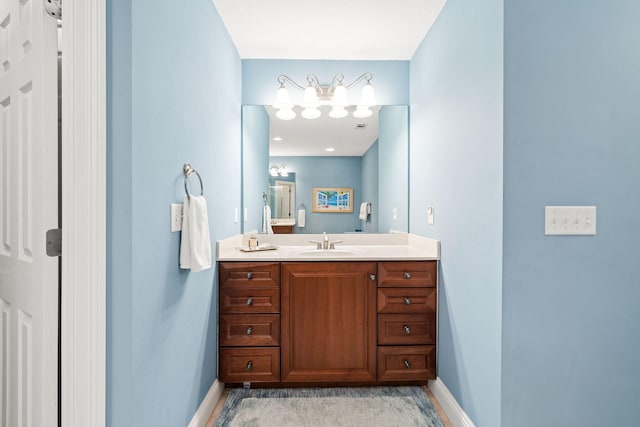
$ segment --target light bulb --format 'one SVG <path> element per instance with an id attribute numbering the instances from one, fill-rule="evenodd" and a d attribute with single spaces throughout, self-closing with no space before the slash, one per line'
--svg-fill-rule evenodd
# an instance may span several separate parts
<path id="1" fill-rule="evenodd" d="M 333 104 L 336 105 L 343 106 L 347 105 L 347 93 L 346 89 L 344 85 L 340 84 L 335 88 L 333 96 Z"/>
<path id="2" fill-rule="evenodd" d="M 303 118 L 308 119 L 316 119 L 320 117 L 321 116 L 321 112 L 318 108 L 311 106 L 313 107 L 307 107 L 303 110 L 301 114 Z"/>
<path id="3" fill-rule="evenodd" d="M 363 88 L 362 90 L 361 97 L 361 104 L 367 106 L 371 106 L 376 105 L 376 101 L 375 99 L 373 86 L 368 82 Z"/>
<path id="4" fill-rule="evenodd" d="M 288 90 L 283 86 L 281 86 L 277 91 L 276 97 L 276 101 L 273 107 L 277 109 L 290 108 Z"/>
<path id="5" fill-rule="evenodd" d="M 307 105 L 317 105 L 318 101 L 316 90 L 312 85 L 310 85 L 305 89 L 304 96 L 304 104 Z"/>
<path id="6" fill-rule="evenodd" d="M 369 117 L 373 114 L 372 110 L 367 107 L 369 106 L 363 105 L 358 105 L 356 110 L 353 112 L 353 116 L 357 118 L 365 118 Z"/>
<path id="7" fill-rule="evenodd" d="M 288 173 L 286 169 L 284 163 L 279 169 L 279 175 L 284 177 L 288 176 Z"/>
<path id="8" fill-rule="evenodd" d="M 334 105 L 334 106 L 330 112 L 329 111 L 329 116 L 333 118 L 343 118 L 347 116 L 348 115 L 348 111 L 342 106 Z"/>
<path id="9" fill-rule="evenodd" d="M 278 176 L 278 166 L 274 166 L 276 165 L 269 167 L 269 174 L 272 176 Z"/>
<path id="10" fill-rule="evenodd" d="M 276 114 L 277 117 L 282 120 L 291 120 L 295 118 L 296 117 L 296 113 L 289 107 L 287 108 L 282 108 L 277 111 Z"/>

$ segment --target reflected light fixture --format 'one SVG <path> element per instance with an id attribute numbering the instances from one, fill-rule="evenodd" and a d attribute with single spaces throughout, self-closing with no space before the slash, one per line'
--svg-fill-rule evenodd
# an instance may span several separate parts
<path id="1" fill-rule="evenodd" d="M 279 75 L 277 80 L 280 85 L 276 94 L 276 100 L 272 107 L 277 108 L 276 116 L 282 120 L 290 120 L 295 118 L 296 114 L 290 101 L 289 94 L 284 83 L 288 83 L 297 89 L 304 92 L 302 117 L 306 119 L 318 119 L 322 114 L 318 107 L 329 104 L 332 108 L 328 115 L 333 118 L 344 118 L 350 113 L 345 107 L 349 104 L 347 91 L 362 81 L 367 81 L 362 89 L 361 96 L 353 115 L 358 118 L 365 118 L 373 115 L 370 107 L 376 105 L 373 86 L 371 82 L 373 75 L 368 72 L 361 75 L 352 82 L 344 85 L 344 74 L 336 74 L 329 85 L 321 85 L 317 77 L 313 74 L 307 75 L 307 87 L 301 85 L 286 75 Z"/>
<path id="2" fill-rule="evenodd" d="M 283 164 L 279 166 L 275 165 L 270 166 L 269 170 L 269 174 L 272 176 L 281 176 L 285 177 L 288 176 L 288 172 L 284 164 Z"/>

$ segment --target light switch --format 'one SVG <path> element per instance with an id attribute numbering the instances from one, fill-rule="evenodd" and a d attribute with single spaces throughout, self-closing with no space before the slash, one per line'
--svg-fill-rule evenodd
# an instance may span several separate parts
<path id="1" fill-rule="evenodd" d="M 244 215 L 243 219 L 245 223 L 246 222 L 248 221 L 248 210 L 245 206 L 244 211 Z"/>
<path id="2" fill-rule="evenodd" d="M 596 235 L 596 206 L 545 206 L 545 235 Z"/>
<path id="3" fill-rule="evenodd" d="M 176 232 L 181 231 L 182 227 L 183 204 L 170 204 L 170 228 L 171 232 Z"/>

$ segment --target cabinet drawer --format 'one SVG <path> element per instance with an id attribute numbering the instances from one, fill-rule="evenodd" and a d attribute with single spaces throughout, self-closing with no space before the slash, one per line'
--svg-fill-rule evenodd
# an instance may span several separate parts
<path id="1" fill-rule="evenodd" d="M 279 381 L 280 377 L 280 353 L 279 348 L 222 348 L 220 351 L 220 358 L 219 377 L 222 382 L 242 382 Z"/>
<path id="2" fill-rule="evenodd" d="M 411 262 L 378 262 L 378 286 L 381 287 L 435 287 L 436 283 L 437 261 L 413 261 Z"/>
<path id="3" fill-rule="evenodd" d="M 279 288 L 250 288 L 229 287 L 220 289 L 220 307 L 221 313 L 279 313 L 280 309 L 280 292 Z"/>
<path id="4" fill-rule="evenodd" d="M 276 314 L 267 315 L 259 314 L 239 315 L 227 314 L 220 317 L 220 346 L 278 346 L 280 342 L 280 316 Z"/>
<path id="5" fill-rule="evenodd" d="M 280 283 L 280 274 L 279 263 L 259 262 L 260 263 L 242 262 L 221 262 L 219 265 L 219 279 L 220 287 L 232 287 L 236 286 L 241 287 L 247 286 L 254 287 L 278 287 Z"/>
<path id="6" fill-rule="evenodd" d="M 436 288 L 378 288 L 377 305 L 378 313 L 413 313 L 436 312 Z"/>
<path id="7" fill-rule="evenodd" d="M 435 344 L 436 324 L 436 312 L 428 312 L 430 313 L 412 314 L 378 314 L 378 345 L 406 345 Z"/>
<path id="8" fill-rule="evenodd" d="M 407 347 L 378 347 L 378 378 L 380 381 L 401 380 L 419 380 L 436 379 L 435 346 L 409 346 Z"/>

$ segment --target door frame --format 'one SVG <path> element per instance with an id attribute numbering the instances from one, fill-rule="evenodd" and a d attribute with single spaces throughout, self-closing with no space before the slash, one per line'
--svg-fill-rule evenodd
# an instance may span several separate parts
<path id="1" fill-rule="evenodd" d="M 61 174 L 62 190 L 62 233 L 61 358 L 61 385 L 60 406 L 62 413 L 62 424 L 66 427 L 105 426 L 106 388 L 106 0 L 64 0 L 63 9 L 62 54 L 62 169 Z"/>

